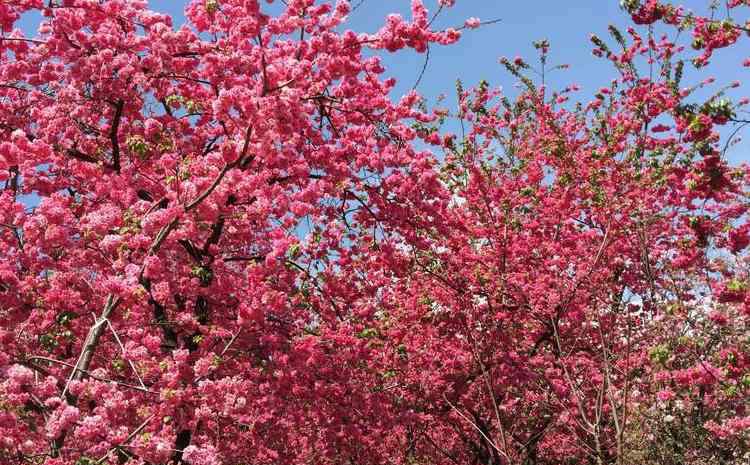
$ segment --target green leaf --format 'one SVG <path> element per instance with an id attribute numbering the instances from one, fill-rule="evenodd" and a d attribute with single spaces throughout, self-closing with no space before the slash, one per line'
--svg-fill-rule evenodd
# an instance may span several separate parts
<path id="1" fill-rule="evenodd" d="M 359 333 L 358 332 L 357 337 L 367 339 L 371 339 L 379 336 L 377 329 L 373 328 L 366 328 Z"/>

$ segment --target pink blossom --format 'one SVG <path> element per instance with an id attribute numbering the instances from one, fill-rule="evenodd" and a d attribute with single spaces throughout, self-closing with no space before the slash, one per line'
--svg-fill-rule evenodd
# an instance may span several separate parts
<path id="1" fill-rule="evenodd" d="M 478 28 L 481 24 L 481 20 L 480 19 L 475 17 L 470 17 L 472 18 L 468 18 L 465 22 L 465 26 L 468 28 L 474 29 Z"/>

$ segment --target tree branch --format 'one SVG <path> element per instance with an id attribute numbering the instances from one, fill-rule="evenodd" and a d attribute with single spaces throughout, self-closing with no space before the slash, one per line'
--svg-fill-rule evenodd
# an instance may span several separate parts
<path id="1" fill-rule="evenodd" d="M 115 111 L 109 136 L 112 146 L 112 168 L 119 174 L 121 169 L 120 158 L 120 151 L 118 137 L 118 133 L 124 107 L 124 102 L 121 98 L 115 105 Z"/>

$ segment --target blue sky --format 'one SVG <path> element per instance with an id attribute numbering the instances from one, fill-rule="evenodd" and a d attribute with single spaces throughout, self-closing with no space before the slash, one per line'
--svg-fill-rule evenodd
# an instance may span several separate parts
<path id="1" fill-rule="evenodd" d="M 468 87 L 483 78 L 512 92 L 514 81 L 498 63 L 498 58 L 520 56 L 531 59 L 536 57 L 531 41 L 548 38 L 552 45 L 550 63 L 554 64 L 567 63 L 571 69 L 557 73 L 549 78 L 550 86 L 560 88 L 572 83 L 581 85 L 580 99 L 587 101 L 599 87 L 607 84 L 614 75 L 611 65 L 592 56 L 589 35 L 594 33 L 604 38 L 608 37 L 607 26 L 612 23 L 623 28 L 630 24 L 628 16 L 619 8 L 619 0 L 457 0 L 455 6 L 444 11 L 434 24 L 439 28 L 461 26 L 467 17 L 479 17 L 482 21 L 500 19 L 500 23 L 466 31 L 461 41 L 453 46 L 432 46 L 429 66 L 418 88 L 432 103 L 438 95 L 444 93 L 451 96 L 455 88 L 455 80 L 460 77 Z M 741 45 L 719 52 L 708 69 L 701 70 L 701 77 L 711 75 L 717 78 L 716 87 L 735 80 L 743 81 L 743 85 L 733 96 L 750 95 L 750 69 L 739 66 L 744 58 L 743 53 L 747 48 Z M 397 12 L 409 18 L 410 0 L 364 0 L 363 4 L 351 14 L 347 27 L 358 31 L 373 32 L 379 28 L 388 13 Z M 396 77 L 399 83 L 394 93 L 399 94 L 409 90 L 415 83 L 422 67 L 424 56 L 409 51 L 385 56 L 387 74 Z M 150 8 L 173 15 L 176 26 L 184 22 L 183 9 L 187 0 L 150 0 Z M 728 155 L 733 162 L 749 160 L 750 144 L 740 144 Z M 705 13 L 709 0 L 684 0 L 680 2 L 698 13 Z M 28 32 L 35 28 L 34 17 L 26 17 L 20 26 Z M 438 0 L 424 0 L 428 7 L 434 10 Z M 693 82 L 695 74 L 686 73 L 685 84 Z M 280 7 L 280 1 L 276 0 L 274 8 Z M 353 5 L 360 0 L 352 0 Z"/>

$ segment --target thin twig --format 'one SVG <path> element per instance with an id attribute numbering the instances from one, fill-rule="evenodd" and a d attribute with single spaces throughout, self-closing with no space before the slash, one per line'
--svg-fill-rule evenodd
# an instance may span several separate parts
<path id="1" fill-rule="evenodd" d="M 416 81 L 412 88 L 412 90 L 416 90 L 419 85 L 421 82 L 426 72 L 427 67 L 428 67 L 430 56 L 430 49 L 429 44 L 426 49 L 425 59 L 424 60 L 423 65 Z"/>
<path id="2" fill-rule="evenodd" d="M 126 437 L 124 441 L 117 446 L 109 449 L 107 453 L 96 462 L 95 461 L 95 465 L 100 465 L 106 460 L 107 460 L 112 451 L 120 447 L 127 445 L 135 436 L 141 432 L 156 415 L 157 414 L 152 414 L 142 423 Z"/>
<path id="3" fill-rule="evenodd" d="M 89 377 L 98 381 L 115 384 L 150 394 L 156 395 L 159 394 L 146 388 L 110 379 L 97 376 L 86 370 L 85 374 Z M 28 361 L 36 360 L 40 360 L 49 362 L 72 368 L 75 368 L 75 365 L 59 360 L 42 356 L 35 355 L 28 357 Z M 30 367 L 36 370 L 42 368 L 32 364 Z"/>
<path id="4" fill-rule="evenodd" d="M 452 408 L 466 421 L 479 432 L 482 437 L 487 441 L 489 445 L 508 460 L 510 460 L 506 453 L 499 449 L 495 444 L 481 429 L 478 425 L 470 419 L 454 405 L 449 401 L 443 392 L 443 397 L 450 407 Z"/>
<path id="5" fill-rule="evenodd" d="M 122 351 L 123 356 L 125 359 L 125 354 L 126 350 L 112 324 L 110 320 L 106 320 L 109 327 Z M 138 379 L 138 380 L 143 388 L 146 388 L 146 386 L 138 372 L 132 361 L 126 358 L 132 370 Z"/>

